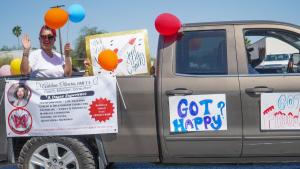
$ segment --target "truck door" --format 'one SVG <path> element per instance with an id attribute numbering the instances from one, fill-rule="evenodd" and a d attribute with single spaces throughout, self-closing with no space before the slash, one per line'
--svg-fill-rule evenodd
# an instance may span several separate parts
<path id="1" fill-rule="evenodd" d="M 240 25 L 235 26 L 236 34 L 236 44 L 238 59 L 239 75 L 242 101 L 243 123 L 243 157 L 260 156 L 300 156 L 300 136 L 299 132 L 300 126 L 299 115 L 300 79 L 299 68 L 300 31 L 296 27 L 278 23 L 260 23 L 262 24 Z"/>
<path id="2" fill-rule="evenodd" d="M 182 34 L 178 36 L 176 40 L 164 39 L 164 44 L 160 43 L 159 60 L 158 88 L 160 92 L 158 96 L 159 117 L 159 129 L 163 160 L 175 162 L 177 158 L 182 158 L 181 161 L 190 157 L 197 159 L 197 157 L 239 157 L 241 153 L 242 143 L 242 121 L 239 85 L 237 73 L 237 64 L 233 26 L 194 26 L 191 27 L 187 26 L 182 29 Z M 222 117 L 222 130 L 219 130 L 220 124 L 212 124 L 214 119 L 204 119 L 205 110 L 210 111 L 214 104 L 207 104 L 206 110 L 204 104 L 199 102 L 207 99 L 212 101 L 217 100 L 223 96 L 226 106 L 220 105 L 219 110 L 226 111 L 226 115 Z M 186 100 L 178 107 L 178 102 L 169 100 L 173 96 Z M 170 117 L 177 116 L 180 110 L 186 117 Z M 217 112 L 205 112 L 213 114 Z M 216 129 L 210 126 L 215 125 Z M 211 94 L 219 94 L 213 96 Z M 219 108 L 214 105 L 214 108 Z"/>

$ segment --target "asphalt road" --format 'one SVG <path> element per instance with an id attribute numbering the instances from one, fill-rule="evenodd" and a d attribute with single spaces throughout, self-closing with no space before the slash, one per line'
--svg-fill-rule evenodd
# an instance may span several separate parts
<path id="1" fill-rule="evenodd" d="M 114 169 L 148 169 L 152 168 L 159 169 L 300 169 L 300 163 L 279 164 L 219 164 L 215 165 L 211 164 L 199 165 L 184 165 L 156 164 L 144 164 L 146 163 L 140 164 L 134 164 L 130 163 L 126 164 L 122 163 L 118 163 L 111 167 Z"/>
<path id="2" fill-rule="evenodd" d="M 220 164 L 214 165 L 210 164 L 202 165 L 180 165 L 162 164 L 142 163 L 116 163 L 109 168 L 111 169 L 300 169 L 300 163 L 284 163 L 278 164 L 280 163 L 274 164 Z M 8 165 L 2 164 L 1 166 L 0 164 L 0 169 L 18 169 L 14 166 Z"/>

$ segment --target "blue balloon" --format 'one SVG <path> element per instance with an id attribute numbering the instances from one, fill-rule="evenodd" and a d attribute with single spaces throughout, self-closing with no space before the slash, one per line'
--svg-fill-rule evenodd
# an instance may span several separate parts
<path id="1" fill-rule="evenodd" d="M 81 5 L 77 4 L 74 4 L 72 5 L 68 8 L 69 18 L 71 21 L 77 23 L 83 20 L 85 16 L 85 11 L 83 7 Z"/>

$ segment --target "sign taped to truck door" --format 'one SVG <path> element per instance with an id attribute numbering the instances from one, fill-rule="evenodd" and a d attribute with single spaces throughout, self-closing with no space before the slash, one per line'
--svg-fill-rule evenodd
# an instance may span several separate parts
<path id="1" fill-rule="evenodd" d="M 185 132 L 204 131 L 227 130 L 226 99 L 225 94 L 213 94 L 209 95 L 200 95 L 178 96 L 173 96 L 169 97 L 170 121 L 170 131 L 178 133 L 179 132 Z"/>
<path id="2" fill-rule="evenodd" d="M 12 80 L 8 80 L 5 89 L 5 105 L 6 125 L 7 137 L 13 137 L 40 136 L 67 135 L 98 134 L 101 133 L 118 133 L 117 118 L 116 83 L 116 77 L 106 76 L 91 76 L 85 77 L 64 79 L 46 80 L 30 80 L 26 81 Z"/>
<path id="3" fill-rule="evenodd" d="M 300 112 L 300 93 L 262 93 L 261 96 L 261 129 L 264 130 L 279 130 L 296 129 L 300 129 L 300 122 L 299 118 Z"/>

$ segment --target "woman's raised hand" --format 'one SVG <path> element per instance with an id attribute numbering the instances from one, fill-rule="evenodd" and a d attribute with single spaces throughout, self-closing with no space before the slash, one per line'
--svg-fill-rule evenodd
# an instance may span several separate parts
<path id="1" fill-rule="evenodd" d="M 29 36 L 26 34 L 22 37 L 22 44 L 24 49 L 29 50 L 31 48 L 31 44 Z"/>

